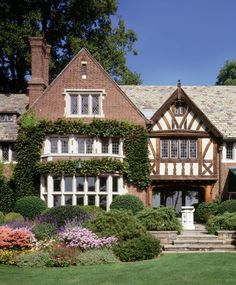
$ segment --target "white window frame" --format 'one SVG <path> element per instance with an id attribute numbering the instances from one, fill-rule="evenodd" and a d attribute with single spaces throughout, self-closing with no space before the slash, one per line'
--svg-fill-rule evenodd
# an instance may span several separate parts
<path id="1" fill-rule="evenodd" d="M 236 142 L 230 141 L 228 142 L 224 142 L 223 146 L 222 155 L 222 162 L 236 162 Z M 226 158 L 227 151 L 226 144 L 229 143 L 233 143 L 233 158 L 231 159 Z"/>
<path id="2" fill-rule="evenodd" d="M 65 199 L 67 195 L 72 195 L 72 205 L 77 205 L 77 197 L 83 197 L 83 204 L 88 205 L 89 196 L 95 196 L 95 207 L 100 205 L 100 196 L 106 196 L 106 210 L 108 211 L 114 196 L 122 195 L 128 193 L 122 176 L 120 175 L 111 174 L 96 176 L 90 176 L 95 178 L 95 191 L 88 191 L 88 177 L 84 177 L 83 191 L 76 191 L 76 177 L 79 175 L 64 175 L 67 176 L 72 177 L 72 191 L 65 191 L 65 177 L 60 175 L 54 175 L 61 178 L 60 191 L 54 191 L 53 176 L 49 174 L 41 176 L 40 190 L 40 195 L 43 200 L 47 202 L 49 208 L 54 205 L 54 196 L 60 196 L 61 205 L 65 205 Z M 106 191 L 100 191 L 100 177 L 107 177 L 106 186 Z M 118 181 L 117 182 L 117 191 L 113 191 L 113 177 L 117 177 Z M 47 179 L 47 189 L 45 186 L 45 179 Z"/>
<path id="3" fill-rule="evenodd" d="M 94 118 L 92 117 L 100 118 L 104 117 L 103 106 L 103 102 L 105 95 L 106 95 L 105 90 L 97 89 L 78 89 L 80 90 L 72 89 L 65 89 L 63 94 L 65 97 L 65 109 L 64 113 L 65 117 L 74 118 L 87 118 L 85 117 Z M 88 101 L 88 110 L 89 108 L 88 114 L 82 114 L 81 105 L 81 99 L 83 95 L 87 95 L 89 96 Z M 92 111 L 92 96 L 94 95 L 98 95 L 99 97 L 99 113 L 97 114 L 93 114 Z M 71 114 L 71 96 L 77 96 L 78 114 Z"/>
<path id="4" fill-rule="evenodd" d="M 13 160 L 13 153 L 12 146 L 13 146 L 11 142 L 4 142 L 0 143 L 0 161 L 4 163 L 18 162 L 16 161 L 18 160 Z M 3 144 L 9 145 L 8 146 L 8 160 L 3 160 Z"/>

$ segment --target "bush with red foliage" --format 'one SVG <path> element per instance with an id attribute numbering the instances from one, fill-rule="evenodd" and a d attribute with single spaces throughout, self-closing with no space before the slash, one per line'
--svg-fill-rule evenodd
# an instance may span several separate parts
<path id="1" fill-rule="evenodd" d="M 0 226 L 0 249 L 14 249 L 12 250 L 18 249 L 22 250 L 23 249 L 29 249 L 33 247 L 35 242 L 35 238 L 33 234 L 29 229 L 25 228 L 19 228 L 13 229 L 7 226 Z"/>

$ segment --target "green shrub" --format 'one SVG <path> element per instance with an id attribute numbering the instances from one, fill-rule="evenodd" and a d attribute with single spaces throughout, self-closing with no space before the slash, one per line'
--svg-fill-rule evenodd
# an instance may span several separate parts
<path id="1" fill-rule="evenodd" d="M 16 259 L 16 265 L 20 267 L 41 267 L 46 266 L 47 263 L 49 259 L 49 255 L 48 252 L 44 251 L 36 251 L 34 252 L 24 253 L 17 256 Z"/>
<path id="2" fill-rule="evenodd" d="M 3 213 L 1 211 L 0 213 L 0 225 L 4 223 L 5 217 Z"/>
<path id="3" fill-rule="evenodd" d="M 95 249 L 89 250 L 82 252 L 78 255 L 78 260 L 79 264 L 85 265 L 89 265 L 106 264 L 118 263 L 119 261 L 111 250 L 106 248 L 102 248 L 104 249 Z"/>
<path id="4" fill-rule="evenodd" d="M 84 210 L 77 206 L 65 205 L 67 206 L 56 206 L 48 209 L 44 211 L 44 213 L 40 216 L 46 221 L 55 223 L 58 227 L 64 226 L 67 221 L 76 220 L 82 224 L 88 221 L 89 219 L 89 214 L 84 211 Z"/>
<path id="5" fill-rule="evenodd" d="M 0 178 L 0 211 L 7 213 L 13 211 L 16 199 L 15 192 L 10 186 L 10 182 L 5 181 L 4 179 Z"/>
<path id="6" fill-rule="evenodd" d="M 218 209 L 218 205 L 215 203 L 204 202 L 200 204 L 199 204 L 197 208 L 196 207 L 195 216 L 195 220 L 199 222 L 206 223 L 209 217 L 216 214 Z"/>
<path id="7" fill-rule="evenodd" d="M 10 223 L 15 221 L 22 222 L 24 221 L 24 217 L 19 213 L 13 212 L 11 212 L 5 215 L 5 217 L 4 222 L 6 223 Z"/>
<path id="8" fill-rule="evenodd" d="M 49 223 L 43 222 L 45 223 L 40 223 L 35 225 L 33 229 L 33 233 L 34 233 L 36 239 L 39 240 L 47 240 L 51 238 L 55 235 L 57 229 L 55 225 L 51 223 Z"/>
<path id="9" fill-rule="evenodd" d="M 92 219 L 93 219 L 97 217 L 98 215 L 99 214 L 104 212 L 105 211 L 101 208 L 96 206 L 90 205 L 87 205 L 83 206 L 78 206 L 87 213 L 89 214 L 91 220 Z"/>
<path id="10" fill-rule="evenodd" d="M 38 197 L 36 196 L 27 196 L 22 198 L 21 198 L 17 201 L 14 209 L 25 217 L 32 219 L 41 214 L 43 210 L 45 210 L 47 207 L 45 202 Z"/>
<path id="11" fill-rule="evenodd" d="M 226 201 L 225 201 L 219 204 L 218 209 L 218 213 L 220 214 L 224 214 L 222 213 L 228 212 L 233 213 L 231 212 L 236 212 L 236 200 L 228 200 Z"/>
<path id="12" fill-rule="evenodd" d="M 138 213 L 136 216 L 138 220 L 142 223 L 147 230 L 152 231 L 176 231 L 180 232 L 181 230 L 181 225 L 179 221 L 176 216 L 175 211 L 173 208 L 162 207 L 156 209 L 146 208 Z"/>
<path id="13" fill-rule="evenodd" d="M 137 197 L 133 195 L 126 194 L 126 195 L 117 196 L 112 202 L 110 206 L 111 209 L 115 209 L 122 210 L 122 209 L 127 210 L 131 210 L 133 214 L 135 214 L 140 211 L 144 209 L 144 205 L 142 201 Z"/>
<path id="14" fill-rule="evenodd" d="M 230 213 L 226 212 L 222 215 L 219 215 L 210 217 L 207 222 L 206 227 L 208 232 L 212 234 L 216 234 L 218 230 L 236 230 L 236 213 Z"/>
<path id="15" fill-rule="evenodd" d="M 120 210 L 112 210 L 109 212 L 105 212 L 102 214 L 98 215 L 98 217 L 91 221 L 88 227 L 99 236 L 102 237 L 107 237 L 114 236 L 118 238 L 118 240 L 124 240 L 131 239 L 135 237 L 139 237 L 141 235 L 146 232 L 146 231 L 139 221 L 133 216 L 131 212 L 124 211 Z"/>
<path id="16" fill-rule="evenodd" d="M 113 248 L 114 252 L 116 255 L 120 260 L 125 262 L 132 261 L 144 260 L 151 259 L 159 255 L 161 251 L 161 248 L 160 241 L 151 235 L 152 234 L 147 233 L 147 234 L 142 235 L 139 237 L 129 240 L 121 242 L 118 245 Z"/>

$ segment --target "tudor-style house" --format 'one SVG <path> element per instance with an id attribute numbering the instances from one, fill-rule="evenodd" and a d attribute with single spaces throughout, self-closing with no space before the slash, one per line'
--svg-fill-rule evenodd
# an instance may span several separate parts
<path id="1" fill-rule="evenodd" d="M 30 43 L 32 55 L 32 76 L 29 82 L 28 95 L 22 94 L 0 95 L 0 160 L 7 164 L 16 160 L 14 153 L 14 144 L 17 134 L 16 118 L 25 112 L 34 112 L 37 118 L 54 121 L 61 118 L 73 120 L 82 120 L 88 124 L 95 118 L 100 119 L 124 120 L 141 126 L 146 129 L 149 137 L 149 153 L 152 184 L 148 189 L 142 191 L 133 185 L 127 183 L 121 175 L 108 173 L 99 176 L 54 175 L 49 173 L 41 176 L 40 196 L 47 202 L 49 206 L 71 204 L 97 205 L 107 209 L 115 196 L 129 193 L 139 196 L 145 204 L 155 208 L 162 205 L 174 206 L 179 212 L 181 205 L 189 205 L 205 201 L 212 201 L 222 194 L 226 198 L 234 196 L 228 193 L 236 192 L 235 180 L 236 170 L 236 86 L 181 86 L 180 82 L 175 86 L 118 86 L 86 49 L 82 49 L 61 72 L 52 83 L 48 85 L 48 63 L 50 51 L 50 46 L 45 43 L 42 38 L 30 38 Z M 123 146 L 123 138 L 119 137 L 103 138 L 99 137 L 80 136 L 73 134 L 67 135 L 60 135 L 54 134 L 46 136 L 41 151 L 41 161 L 74 160 L 82 160 L 106 157 L 122 161 L 125 157 Z"/>

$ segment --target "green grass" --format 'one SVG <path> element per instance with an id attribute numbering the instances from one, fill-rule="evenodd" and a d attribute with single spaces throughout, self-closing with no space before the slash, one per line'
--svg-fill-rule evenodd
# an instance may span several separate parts
<path id="1" fill-rule="evenodd" d="M 193 285 L 197 284 L 202 285 L 221 285 L 236 284 L 236 254 L 232 253 L 201 253 L 197 254 L 170 254 L 154 260 L 131 263 L 125 263 L 110 265 L 86 266 L 81 266 L 65 268 L 21 268 L 0 265 L 0 285 L 7 285 L 62 285 L 81 284 L 92 285 L 108 285 L 113 284 L 117 285 L 121 284 L 134 285 L 144 284 L 179 285 Z"/>

